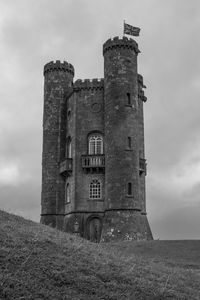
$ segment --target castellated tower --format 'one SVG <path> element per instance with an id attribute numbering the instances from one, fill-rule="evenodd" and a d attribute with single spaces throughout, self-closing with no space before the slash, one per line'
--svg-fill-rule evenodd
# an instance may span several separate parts
<path id="1" fill-rule="evenodd" d="M 51 62 L 45 65 L 44 70 L 44 76 L 45 80 L 44 85 L 44 101 L 43 124 L 43 145 L 42 168 L 42 198 L 41 202 L 42 206 L 41 217 L 41 223 L 62 229 L 63 227 L 64 203 L 64 192 L 65 186 L 63 178 L 60 176 L 59 163 L 65 159 L 66 137 L 66 97 L 70 91 L 72 84 L 74 74 L 74 70 L 73 66 L 65 62 L 61 64 L 59 60 L 55 62 Z"/>
<path id="2" fill-rule="evenodd" d="M 137 56 L 139 52 L 137 43 L 132 39 L 116 37 L 107 41 L 103 46 L 104 64 L 104 79 L 83 80 L 76 80 L 73 84 L 74 69 L 72 65 L 65 62 L 56 61 L 48 63 L 44 68 L 45 83 L 44 88 L 43 154 L 42 189 L 42 205 L 41 222 L 65 231 L 75 233 L 94 242 L 116 240 L 142 240 L 153 239 L 146 215 L 145 183 L 146 165 L 144 146 L 143 102 L 145 102 L 143 79 L 137 72 Z"/>

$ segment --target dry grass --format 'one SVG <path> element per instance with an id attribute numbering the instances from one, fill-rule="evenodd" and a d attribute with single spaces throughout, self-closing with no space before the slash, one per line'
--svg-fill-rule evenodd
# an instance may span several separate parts
<path id="1" fill-rule="evenodd" d="M 0 211 L 0 299 L 31 299 L 35 300 L 42 299 L 68 299 L 72 300 L 79 299 L 91 300 L 100 299 L 127 299 L 131 300 L 138 299 L 200 299 L 199 287 L 200 283 L 199 249 L 200 243 L 196 241 L 168 242 L 159 241 L 134 243 L 134 242 L 110 244 L 94 244 L 79 238 L 4 212 Z"/>

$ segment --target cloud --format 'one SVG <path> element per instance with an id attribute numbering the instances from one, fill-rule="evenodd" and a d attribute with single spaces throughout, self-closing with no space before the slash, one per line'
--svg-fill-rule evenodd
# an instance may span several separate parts
<path id="1" fill-rule="evenodd" d="M 19 171 L 17 165 L 12 164 L 8 165 L 7 164 L 2 166 L 1 162 L 0 165 L 0 186 L 1 184 L 5 185 L 7 184 L 11 185 L 14 184 L 14 185 L 18 182 L 19 178 Z"/>

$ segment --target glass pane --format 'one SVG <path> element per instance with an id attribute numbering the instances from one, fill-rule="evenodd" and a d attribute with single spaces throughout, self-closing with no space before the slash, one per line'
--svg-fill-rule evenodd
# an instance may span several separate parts
<path id="1" fill-rule="evenodd" d="M 103 154 L 103 140 L 102 136 L 98 135 L 94 135 L 89 138 L 89 155 L 102 154 Z"/>
<path id="2" fill-rule="evenodd" d="M 101 198 L 101 183 L 97 180 L 93 180 L 90 184 L 90 198 L 97 199 Z"/>

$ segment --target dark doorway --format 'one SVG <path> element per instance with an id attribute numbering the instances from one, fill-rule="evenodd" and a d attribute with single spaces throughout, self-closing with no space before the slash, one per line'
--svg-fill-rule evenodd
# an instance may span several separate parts
<path id="1" fill-rule="evenodd" d="M 96 243 L 100 242 L 102 226 L 102 222 L 101 221 L 98 217 L 93 217 L 95 218 L 90 219 L 88 223 L 88 239 L 93 242 L 97 242 Z"/>

